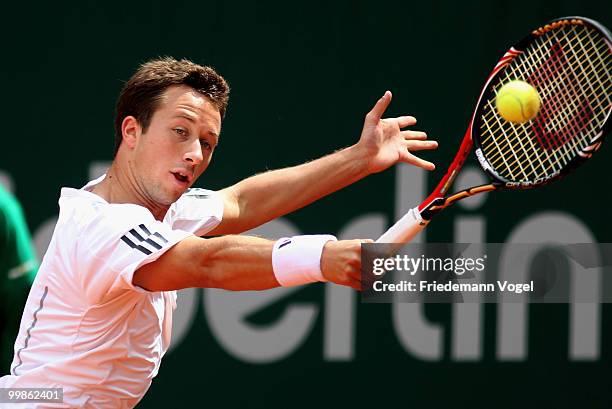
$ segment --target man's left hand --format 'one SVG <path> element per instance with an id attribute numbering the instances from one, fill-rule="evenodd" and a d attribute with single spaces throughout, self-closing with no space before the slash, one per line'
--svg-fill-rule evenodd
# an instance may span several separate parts
<path id="1" fill-rule="evenodd" d="M 415 151 L 436 149 L 438 145 L 436 141 L 429 141 L 425 132 L 406 130 L 402 129 L 416 124 L 416 119 L 411 116 L 402 116 L 394 118 L 381 118 L 390 103 L 392 96 L 391 91 L 387 91 L 377 102 L 373 108 L 366 116 L 360 139 L 357 146 L 364 150 L 368 158 L 368 173 L 378 173 L 399 162 L 411 164 L 427 170 L 435 170 L 435 165 L 412 154 Z"/>

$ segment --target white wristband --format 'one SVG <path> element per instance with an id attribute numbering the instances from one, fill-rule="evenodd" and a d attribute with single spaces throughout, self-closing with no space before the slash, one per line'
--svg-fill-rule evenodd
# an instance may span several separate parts
<path id="1" fill-rule="evenodd" d="M 329 241 L 337 241 L 336 237 L 329 235 L 303 235 L 289 238 L 285 237 L 280 239 L 275 243 L 272 254 L 272 263 L 275 276 L 280 285 L 285 287 L 299 285 L 319 281 L 326 281 L 321 272 L 321 257 L 324 245 Z"/>

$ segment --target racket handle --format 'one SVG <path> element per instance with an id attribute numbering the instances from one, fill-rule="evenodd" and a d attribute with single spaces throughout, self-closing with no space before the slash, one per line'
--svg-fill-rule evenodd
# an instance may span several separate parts
<path id="1" fill-rule="evenodd" d="M 411 209 L 382 235 L 374 242 L 379 243 L 406 243 L 410 241 L 420 232 L 425 228 L 429 221 L 423 219 L 417 207 Z"/>

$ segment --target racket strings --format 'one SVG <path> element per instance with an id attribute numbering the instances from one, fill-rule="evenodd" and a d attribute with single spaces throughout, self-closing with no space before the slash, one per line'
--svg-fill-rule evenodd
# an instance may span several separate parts
<path id="1" fill-rule="evenodd" d="M 573 136 L 578 135 L 587 124 L 593 113 L 588 99 L 584 97 L 585 91 L 581 88 L 578 80 L 573 72 L 561 44 L 558 42 L 552 46 L 552 53 L 546 62 L 529 76 L 527 81 L 538 89 L 543 88 L 548 84 L 554 84 L 555 92 L 550 94 L 548 98 L 542 100 L 541 109 L 532 126 L 540 147 L 549 150 L 558 148 L 566 144 Z M 568 121 L 559 129 L 550 129 L 549 123 L 553 123 L 559 116 Z M 555 82 L 555 77 L 560 77 L 560 81 Z"/>
<path id="2" fill-rule="evenodd" d="M 555 160 L 559 161 L 560 165 L 564 166 L 574 155 L 576 144 L 572 145 L 560 145 L 565 148 L 560 150 L 560 152 L 553 151 L 554 153 Z M 551 89 L 550 84 L 543 84 L 544 97 L 547 91 L 549 95 L 562 95 L 563 91 L 566 89 L 561 81 L 554 83 L 550 83 L 555 86 Z M 575 101 L 578 99 L 572 97 L 561 102 L 566 107 L 575 111 L 576 109 L 576 105 Z M 567 114 L 568 111 L 559 113 L 557 117 L 566 122 L 569 122 Z M 589 84 L 590 80 L 587 78 L 580 78 L 577 76 L 572 77 L 580 79 L 579 83 L 585 83 Z M 604 113 L 601 124 L 605 119 L 606 108 L 599 111 Z M 593 123 L 591 123 L 592 127 L 591 131 L 594 131 L 599 128 Z M 551 102 L 558 101 L 558 98 L 549 98 L 548 101 Z M 583 60 L 581 56 L 577 56 L 578 61 Z M 562 154 L 570 158 L 558 157 Z M 573 65 L 568 65 L 571 70 Z M 600 89 L 604 90 L 607 88 L 603 87 Z M 546 107 L 544 107 L 544 112 L 546 112 Z M 585 144 L 588 139 L 584 139 Z M 557 128 L 563 127 L 558 125 Z M 545 56 L 541 56 L 541 58 L 545 58 Z M 539 49 L 542 51 L 543 47 Z"/>
<path id="3" fill-rule="evenodd" d="M 553 158 L 556 160 L 562 159 L 564 158 L 559 158 L 559 154 L 571 155 L 571 150 L 566 148 L 557 153 L 556 151 Z M 565 105 L 571 107 L 575 109 L 575 107 L 573 107 L 575 99 L 571 98 L 568 100 L 564 101 Z M 559 88 L 562 90 L 566 88 L 558 86 L 562 83 L 557 83 L 557 89 L 553 92 L 549 92 L 549 94 L 554 94 L 554 92 L 559 93 Z M 562 118 L 567 116 L 566 112 L 565 115 L 562 112 L 558 117 Z M 565 161 L 561 161 L 560 164 L 563 165 L 565 164 Z M 553 101 L 556 99 L 548 99 L 548 101 Z M 546 107 L 544 107 L 544 112 L 546 112 Z M 540 52 L 542 49 L 540 47 Z M 543 97 L 546 99 L 546 96 Z M 550 87 L 545 87 L 548 88 Z"/>
<path id="4" fill-rule="evenodd" d="M 611 108 L 609 91 L 612 80 L 610 76 L 611 55 L 608 43 L 589 27 L 580 25 L 573 25 L 550 31 L 537 39 L 521 54 L 512 60 L 493 85 L 495 92 L 508 81 L 518 79 L 531 83 L 539 92 L 542 102 L 540 111 L 534 120 L 521 124 L 509 122 L 500 117 L 495 106 L 494 95 L 484 103 L 479 125 L 481 133 L 481 146 L 485 157 L 500 176 L 513 181 L 532 181 L 556 174 L 583 150 L 587 149 L 598 136 Z"/>
<path id="5" fill-rule="evenodd" d="M 554 82 L 550 81 L 540 81 L 540 92 L 547 102 L 542 109 L 545 114 L 548 110 L 547 107 L 556 101 L 559 105 L 558 98 L 554 97 L 565 89 L 561 81 Z M 541 41 L 533 48 L 535 52 L 525 55 L 532 67 L 537 67 L 543 65 L 537 63 L 538 59 L 545 61 L 555 61 L 555 57 L 551 58 L 551 53 L 546 53 L 549 49 L 546 42 Z M 565 165 L 564 157 L 570 154 L 569 149 L 562 149 L 560 152 L 556 151 L 550 151 L 550 155 L 545 155 L 541 154 L 536 156 L 546 157 L 547 161 L 551 167 L 543 170 L 545 173 L 550 172 L 554 173 Z M 569 99 L 565 98 L 564 106 L 572 109 L 574 98 Z M 546 138 L 544 132 L 540 132 L 539 136 L 540 146 L 545 143 Z M 527 65 L 523 60 L 519 66 L 524 70 Z M 530 154 L 539 152 L 533 145 Z M 564 113 L 557 110 L 558 115 L 561 119 Z M 506 80 L 511 76 L 506 71 Z M 555 78 L 549 74 L 548 79 Z M 558 38 L 556 44 L 561 44 Z M 567 60 L 563 57 L 564 64 Z M 558 77 L 563 80 L 563 75 Z M 527 128 L 526 133 L 530 132 Z M 556 50 L 551 48 L 553 52 Z M 527 134 L 523 133 L 523 137 Z M 545 63 L 543 67 L 546 68 Z"/>
<path id="6" fill-rule="evenodd" d="M 576 40 L 580 42 L 581 47 L 570 47 L 568 51 L 574 54 L 574 60 L 568 62 L 570 84 L 565 84 L 565 94 L 570 90 L 570 97 L 562 101 L 576 114 L 570 124 L 565 129 L 575 132 L 582 130 L 587 125 L 591 125 L 591 133 L 596 133 L 603 125 L 610 107 L 610 96 L 608 91 L 610 84 L 610 65 L 603 63 L 601 56 L 604 52 L 610 61 L 610 54 L 607 44 L 603 40 L 599 52 L 592 53 L 593 49 L 581 43 L 583 37 L 575 36 Z M 592 64 L 591 59 L 599 56 L 600 65 L 596 67 Z M 587 119 L 596 114 L 600 116 L 587 124 Z M 593 88 L 593 84 L 600 84 L 598 92 Z M 601 78 L 600 73 L 605 73 L 607 79 Z M 598 103 L 596 109 L 590 104 L 594 102 Z M 566 112 L 563 119 L 570 122 Z M 577 54 L 578 50 L 585 50 L 584 54 Z M 576 148 L 575 142 L 570 148 Z M 583 140 L 588 144 L 588 137 Z M 585 68 L 585 64 L 590 65 Z"/>
<path id="7" fill-rule="evenodd" d="M 571 153 L 570 150 L 566 149 L 561 152 L 566 154 Z M 555 151 L 555 160 L 559 160 L 559 156 Z M 569 103 L 570 107 L 573 103 L 574 99 L 570 99 Z M 540 53 L 542 49 L 540 46 Z M 564 164 L 564 162 L 561 162 L 561 164 Z M 531 163 L 533 164 L 533 160 Z M 507 72 L 506 75 L 508 75 Z M 545 107 L 544 109 L 546 109 Z M 567 116 L 566 114 L 565 116 Z M 554 52 L 554 49 L 553 50 Z M 558 93 L 558 90 L 557 91 Z M 567 104 L 567 101 L 566 102 Z M 503 125 L 503 122 L 502 123 Z"/>

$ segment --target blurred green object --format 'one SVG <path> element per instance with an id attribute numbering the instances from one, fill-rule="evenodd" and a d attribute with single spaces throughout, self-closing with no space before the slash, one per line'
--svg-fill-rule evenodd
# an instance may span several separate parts
<path id="1" fill-rule="evenodd" d="M 18 332 L 24 305 L 37 270 L 38 265 L 25 218 L 20 205 L 16 198 L 9 193 L 0 184 L 0 375 L 8 374 L 13 356 L 13 349 L 15 338 Z"/>

